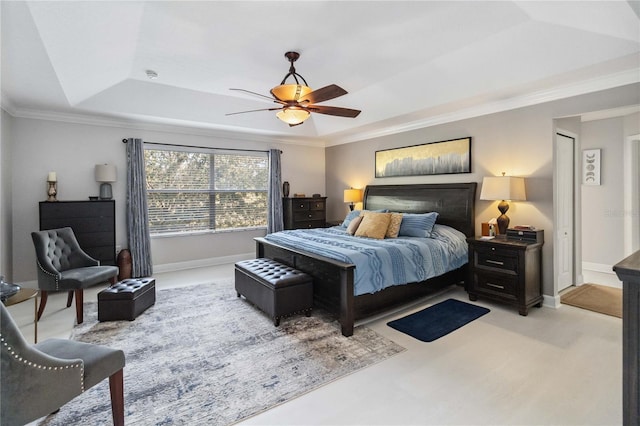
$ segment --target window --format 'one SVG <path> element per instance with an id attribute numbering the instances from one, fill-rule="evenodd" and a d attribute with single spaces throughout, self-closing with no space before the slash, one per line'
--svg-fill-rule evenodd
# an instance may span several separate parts
<path id="1" fill-rule="evenodd" d="M 211 150 L 195 148 L 176 149 L 168 150 L 148 145 L 145 148 L 145 165 L 147 181 L 148 208 L 150 232 L 155 235 L 162 234 L 188 233 L 262 227 L 267 225 L 267 195 L 269 167 L 267 153 L 257 152 Z"/>

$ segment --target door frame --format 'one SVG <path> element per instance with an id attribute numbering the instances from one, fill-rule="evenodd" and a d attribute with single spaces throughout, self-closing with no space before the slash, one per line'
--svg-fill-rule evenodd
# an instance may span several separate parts
<path id="1" fill-rule="evenodd" d="M 557 177 L 561 168 L 573 167 L 573 202 L 570 207 L 573 215 L 573 238 L 571 242 L 573 245 L 573 257 L 572 262 L 574 279 L 576 283 L 582 283 L 583 279 L 581 263 L 582 263 L 581 236 L 576 230 L 581 228 L 581 213 L 578 207 L 581 202 L 579 179 L 580 173 L 578 172 L 580 164 L 580 141 L 578 135 L 570 131 L 557 127 L 554 132 L 553 143 L 554 171 L 553 169 L 553 198 L 554 224 L 559 223 L 559 206 L 561 204 L 557 202 L 558 192 L 557 183 Z M 554 225 L 553 240 L 554 247 L 553 254 L 554 271 L 553 278 L 553 294 L 552 299 L 544 303 L 557 308 L 561 306 L 558 288 L 559 284 L 558 276 L 556 272 L 559 270 L 560 256 L 559 250 L 555 250 L 559 245 L 556 230 Z M 558 139 L 558 134 L 573 139 L 573 159 L 561 159 L 557 157 Z M 574 164 L 569 164 L 570 160 Z"/>
<path id="2" fill-rule="evenodd" d="M 624 256 L 627 256 L 640 249 L 640 221 L 637 216 L 640 211 L 640 182 L 638 182 L 640 174 L 640 133 L 626 137 L 623 149 L 624 160 L 623 169 L 624 225 Z"/>

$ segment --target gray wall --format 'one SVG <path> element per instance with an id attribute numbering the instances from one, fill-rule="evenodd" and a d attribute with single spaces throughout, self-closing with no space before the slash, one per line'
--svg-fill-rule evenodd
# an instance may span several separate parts
<path id="1" fill-rule="evenodd" d="M 324 149 L 316 146 L 271 143 L 207 136 L 198 131 L 155 131 L 99 125 L 79 124 L 12 117 L 2 112 L 1 189 L 2 212 L 1 259 L 3 267 L 14 270 L 7 277 L 18 282 L 35 280 L 34 255 L 29 233 L 38 227 L 38 202 L 46 198 L 46 175 L 50 170 L 58 173 L 60 200 L 84 199 L 97 193 L 99 187 L 92 176 L 95 163 L 114 163 L 118 169 L 118 181 L 113 185 L 117 208 L 117 244 L 126 248 L 124 225 L 124 195 L 125 151 L 120 139 L 128 137 L 140 137 L 148 141 L 205 146 L 257 149 L 278 148 L 283 150 L 283 179 L 291 182 L 291 192 L 327 194 L 328 219 L 343 218 L 348 208 L 342 201 L 342 191 L 350 186 L 363 188 L 366 184 L 482 181 L 483 176 L 498 175 L 503 171 L 510 175 L 527 177 L 528 201 L 511 203 L 509 214 L 513 223 L 527 223 L 545 229 L 546 242 L 543 250 L 544 294 L 553 294 L 553 216 L 552 195 L 554 118 L 572 116 L 587 112 L 638 104 L 640 100 L 640 85 L 636 84 L 600 92 L 426 128 L 409 132 Z M 455 138 L 473 136 L 471 174 L 378 179 L 373 178 L 374 152 L 378 150 Z M 253 237 L 265 231 L 248 231 L 175 238 L 154 238 L 152 244 L 154 266 L 206 262 L 210 259 L 254 253 Z M 476 201 L 476 225 L 498 215 L 496 202 Z M 625 122 L 625 127 L 635 127 Z"/>
<path id="2" fill-rule="evenodd" d="M 38 229 L 38 202 L 46 199 L 46 178 L 49 171 L 57 171 L 59 200 L 87 200 L 89 195 L 97 195 L 99 186 L 94 179 L 94 164 L 107 163 L 117 165 L 118 181 L 112 185 L 116 204 L 116 244 L 126 248 L 125 212 L 126 153 L 122 138 L 136 137 L 155 142 L 223 148 L 265 149 L 276 148 L 283 150 L 282 159 L 283 179 L 291 182 L 292 192 L 325 193 L 324 180 L 324 147 L 287 144 L 282 143 L 219 138 L 194 134 L 131 129 L 98 125 L 76 124 L 36 119 L 17 118 L 8 116 L 12 129 L 10 144 L 11 160 L 14 166 L 12 176 L 13 186 L 12 221 L 13 238 L 8 240 L 3 236 L 3 241 L 10 241 L 13 253 L 13 279 L 19 283 L 36 279 L 35 258 L 30 235 L 31 231 Z M 196 266 L 215 258 L 252 255 L 256 249 L 252 237 L 265 235 L 264 229 L 251 231 L 225 232 L 192 236 L 152 238 L 152 259 L 155 267 L 178 264 Z M 3 172 L 7 160 L 3 157 Z"/>
<path id="3" fill-rule="evenodd" d="M 529 224 L 545 230 L 545 244 L 543 248 L 543 293 L 554 296 L 553 271 L 553 151 L 555 127 L 554 118 L 573 116 L 588 112 L 638 104 L 640 100 L 640 85 L 636 84 L 470 119 L 462 120 L 412 131 L 328 148 L 326 154 L 326 180 L 327 194 L 330 199 L 339 199 L 344 189 L 350 187 L 363 187 L 369 184 L 389 184 L 463 182 L 479 182 L 478 199 L 480 192 L 480 185 L 484 176 L 500 175 L 503 171 L 510 175 L 526 177 L 527 202 L 510 202 L 509 216 L 512 224 Z M 374 152 L 378 150 L 457 138 L 472 136 L 472 173 L 468 174 L 391 178 L 374 178 Z M 498 215 L 497 202 L 481 201 L 476 202 L 476 229 L 480 230 L 480 224 Z M 328 206 L 328 218 L 343 218 L 347 210 L 344 204 L 333 203 Z"/>
<path id="4" fill-rule="evenodd" d="M 608 265 L 613 265 L 623 258 L 624 225 L 623 221 L 624 201 L 622 196 L 623 180 L 623 146 L 624 142 L 623 125 L 623 117 L 611 118 L 612 119 L 590 121 L 582 123 L 581 149 L 601 149 L 601 186 L 581 185 L 583 262 L 589 262 Z"/>

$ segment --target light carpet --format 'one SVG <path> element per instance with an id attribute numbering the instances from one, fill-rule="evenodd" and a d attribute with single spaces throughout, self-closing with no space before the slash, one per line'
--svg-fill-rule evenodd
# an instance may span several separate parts
<path id="1" fill-rule="evenodd" d="M 356 327 L 353 337 L 346 338 L 341 335 L 338 322 L 317 310 L 311 317 L 299 316 L 282 319 L 280 327 L 274 327 L 271 320 L 242 298 L 237 298 L 232 279 L 220 282 L 181 288 L 158 290 L 156 303 L 134 321 L 97 322 L 96 303 L 85 304 L 85 322 L 72 331 L 72 340 L 107 345 L 124 350 L 126 358 L 124 374 L 125 406 L 125 424 L 130 425 L 167 425 L 190 424 L 224 425 L 235 423 L 346 375 L 402 352 L 404 348 L 363 326 Z M 43 425 L 111 425 L 111 411 L 107 379 L 61 408 L 60 412 L 45 418 Z"/>
<path id="2" fill-rule="evenodd" d="M 561 296 L 561 303 L 574 306 L 605 314 L 622 318 L 622 289 L 594 284 L 584 284 L 566 293 Z"/>

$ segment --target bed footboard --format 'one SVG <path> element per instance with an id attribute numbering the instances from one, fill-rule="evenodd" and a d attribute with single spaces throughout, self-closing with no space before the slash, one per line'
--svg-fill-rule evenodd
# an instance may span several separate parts
<path id="1" fill-rule="evenodd" d="M 328 311 L 337 316 L 341 325 L 341 331 L 343 335 L 348 337 L 353 335 L 355 318 L 354 275 L 355 265 L 329 259 L 306 252 L 285 247 L 272 243 L 263 238 L 257 237 L 256 242 L 256 257 L 272 259 L 304 272 L 313 277 L 314 297 L 314 305 Z"/>

